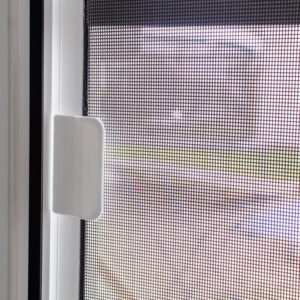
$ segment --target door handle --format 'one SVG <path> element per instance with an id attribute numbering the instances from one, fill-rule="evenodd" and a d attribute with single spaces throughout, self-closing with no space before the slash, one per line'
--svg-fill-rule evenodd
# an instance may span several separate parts
<path id="1" fill-rule="evenodd" d="M 99 218 L 103 209 L 104 162 L 105 140 L 105 130 L 103 124 L 100 119 L 91 117 L 60 115 L 54 116 L 54 147 L 53 170 L 53 210 L 55 213 L 77 217 L 86 220 L 93 220 Z"/>

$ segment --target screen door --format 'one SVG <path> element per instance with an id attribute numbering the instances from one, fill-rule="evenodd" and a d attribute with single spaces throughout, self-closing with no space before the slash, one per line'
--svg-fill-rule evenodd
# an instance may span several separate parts
<path id="1" fill-rule="evenodd" d="M 299 183 L 300 101 L 300 52 L 299 1 L 250 1 L 244 0 L 214 1 L 106 1 L 86 0 L 85 115 L 102 118 L 106 132 L 104 213 L 99 220 L 84 222 L 82 226 L 82 239 L 81 295 L 84 300 L 115 299 L 252 299 L 300 299 L 300 187 Z"/>

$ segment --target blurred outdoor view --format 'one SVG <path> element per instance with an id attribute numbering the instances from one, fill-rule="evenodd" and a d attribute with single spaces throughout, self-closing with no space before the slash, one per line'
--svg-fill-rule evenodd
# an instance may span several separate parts
<path id="1" fill-rule="evenodd" d="M 88 115 L 101 118 L 105 125 L 107 138 L 106 146 L 105 193 L 104 213 L 100 220 L 86 223 L 85 246 L 85 295 L 87 299 L 300 299 L 300 159 L 299 155 L 300 125 L 300 26 L 251 26 L 209 26 L 167 27 L 97 26 L 90 28 L 88 79 Z"/>

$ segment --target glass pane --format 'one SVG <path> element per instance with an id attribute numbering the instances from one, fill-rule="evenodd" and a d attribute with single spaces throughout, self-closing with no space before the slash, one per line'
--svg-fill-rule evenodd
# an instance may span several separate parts
<path id="1" fill-rule="evenodd" d="M 84 299 L 300 299 L 300 262 L 299 239 L 300 232 L 299 171 L 300 110 L 299 105 L 300 75 L 300 27 L 296 25 L 280 25 L 164 26 L 126 25 L 88 26 L 87 114 L 101 118 L 107 132 L 104 213 L 99 221 L 85 223 L 84 268 L 83 272 Z"/>

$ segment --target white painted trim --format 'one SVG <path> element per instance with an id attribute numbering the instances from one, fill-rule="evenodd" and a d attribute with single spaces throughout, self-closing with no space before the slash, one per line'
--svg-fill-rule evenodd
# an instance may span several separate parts
<path id="1" fill-rule="evenodd" d="M 10 212 L 10 247 L 9 251 L 10 255 L 9 264 L 9 300 L 19 300 L 27 298 L 28 290 L 28 249 L 29 189 L 29 0 L 9 0 L 10 10 L 10 21 L 9 23 L 10 35 L 9 47 L 10 51 L 10 74 L 9 78 L 10 86 L 10 116 L 10 198 L 9 206 Z"/>
<path id="2" fill-rule="evenodd" d="M 53 118 L 54 114 L 82 115 L 83 58 L 83 16 L 84 0 L 44 0 L 44 78 L 43 139 L 43 209 L 42 282 L 42 300 L 58 300 L 79 299 L 80 238 L 80 220 L 70 217 L 57 215 L 52 212 L 53 180 Z"/>

